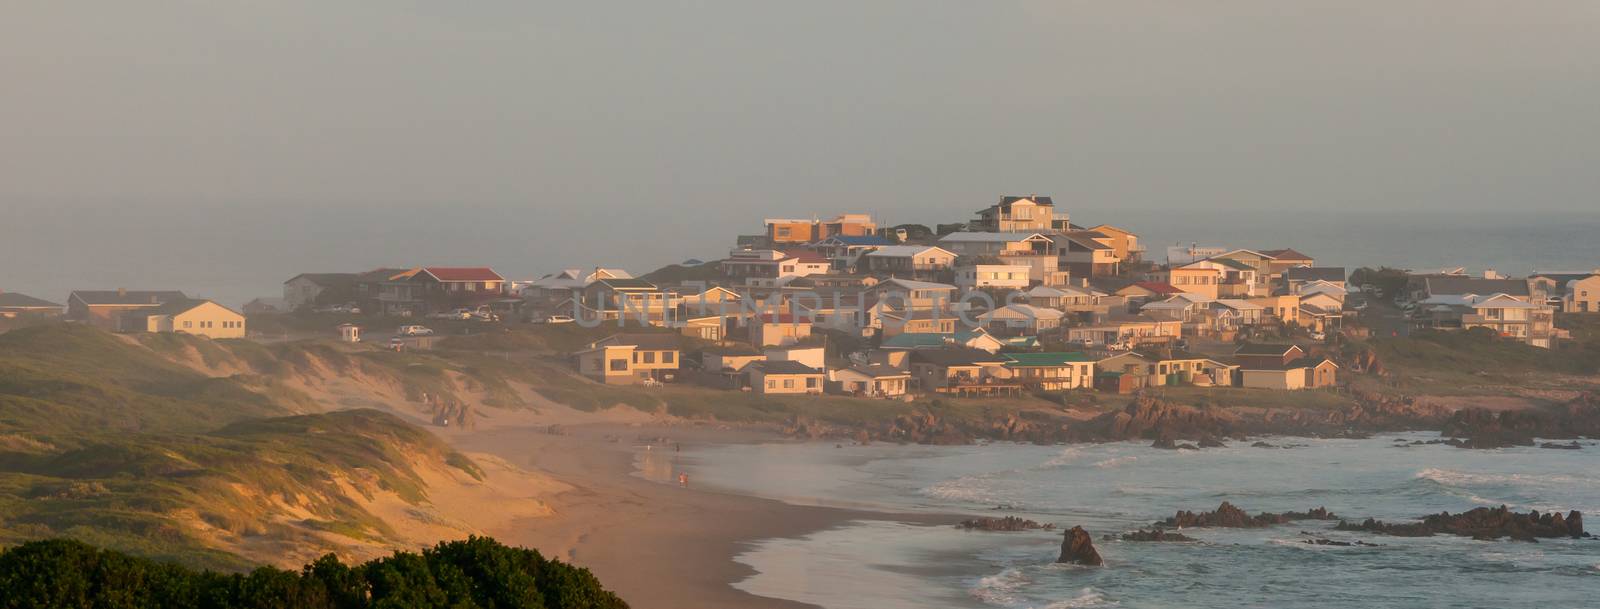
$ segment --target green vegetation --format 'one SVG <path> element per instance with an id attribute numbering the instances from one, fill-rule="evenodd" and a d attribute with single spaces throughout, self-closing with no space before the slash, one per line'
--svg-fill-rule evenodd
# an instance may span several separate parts
<path id="1" fill-rule="evenodd" d="M 548 559 L 535 550 L 507 547 L 489 538 L 477 537 L 440 544 L 417 553 L 403 552 L 350 567 L 329 554 L 296 572 L 261 566 L 247 573 L 226 574 L 202 571 L 105 550 L 72 540 L 39 541 L 0 551 L 0 606 L 18 609 L 127 609 L 160 607 L 178 609 L 385 609 L 390 608 L 625 609 L 628 605 L 608 590 L 587 570 Z"/>
<path id="2" fill-rule="evenodd" d="M 1346 354 L 1371 348 L 1389 373 L 1386 383 L 1391 388 L 1410 393 L 1432 393 L 1461 395 L 1514 393 L 1520 390 L 1550 388 L 1574 388 L 1566 377 L 1587 377 L 1600 373 L 1600 341 L 1588 329 L 1574 332 L 1575 340 L 1563 348 L 1546 349 L 1499 337 L 1484 328 L 1465 331 L 1418 331 L 1405 338 L 1378 337 L 1365 342 L 1352 342 L 1345 346 Z"/>

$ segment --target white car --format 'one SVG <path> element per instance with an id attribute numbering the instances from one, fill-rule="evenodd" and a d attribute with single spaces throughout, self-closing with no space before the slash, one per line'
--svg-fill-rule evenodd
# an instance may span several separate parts
<path id="1" fill-rule="evenodd" d="M 544 323 L 549 324 L 559 324 L 572 323 L 575 321 L 571 316 L 565 315 L 551 315 L 544 320 Z"/>
<path id="2" fill-rule="evenodd" d="M 424 326 L 418 325 L 406 325 L 400 327 L 397 332 L 400 336 L 428 336 L 433 334 L 433 330 Z"/>

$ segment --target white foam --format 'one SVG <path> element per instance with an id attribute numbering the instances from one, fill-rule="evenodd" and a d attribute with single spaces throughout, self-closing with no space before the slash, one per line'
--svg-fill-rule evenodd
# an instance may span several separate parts
<path id="1" fill-rule="evenodd" d="M 1094 466 L 1100 468 L 1111 468 L 1119 466 L 1126 463 L 1130 463 L 1138 460 L 1138 456 L 1128 455 L 1130 456 L 1115 457 L 1107 459 L 1094 463 Z"/>
<path id="2" fill-rule="evenodd" d="M 1516 485 L 1535 486 L 1560 486 L 1600 484 L 1600 479 L 1562 474 L 1499 474 L 1477 473 L 1435 468 L 1425 468 L 1413 476 L 1418 479 L 1427 479 L 1448 486 Z"/>
<path id="3" fill-rule="evenodd" d="M 1047 468 L 1052 468 L 1059 467 L 1073 463 L 1081 456 L 1082 446 L 1070 446 L 1065 448 L 1055 456 L 1044 462 L 1040 467 Z"/>
<path id="4" fill-rule="evenodd" d="M 970 592 L 972 596 L 986 604 L 1007 607 L 1016 605 L 1020 600 L 1017 593 L 1021 588 L 1032 582 L 1017 568 L 1007 568 L 997 574 L 981 578 Z"/>
<path id="5" fill-rule="evenodd" d="M 1102 593 L 1091 588 L 1083 588 L 1078 597 L 1053 603 L 1044 607 L 1044 609 L 1073 609 L 1093 607 L 1115 606 L 1120 604 L 1119 602 L 1108 598 Z"/>

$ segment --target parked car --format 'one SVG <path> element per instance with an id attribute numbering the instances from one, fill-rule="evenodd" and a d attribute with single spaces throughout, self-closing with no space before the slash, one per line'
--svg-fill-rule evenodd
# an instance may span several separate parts
<path id="1" fill-rule="evenodd" d="M 433 334 L 433 330 L 424 326 L 418 325 L 406 325 L 400 327 L 397 332 L 400 336 L 427 336 Z"/>
<path id="2" fill-rule="evenodd" d="M 559 324 L 572 323 L 576 320 L 570 316 L 566 315 L 552 315 L 545 318 L 544 323 L 549 324 Z"/>

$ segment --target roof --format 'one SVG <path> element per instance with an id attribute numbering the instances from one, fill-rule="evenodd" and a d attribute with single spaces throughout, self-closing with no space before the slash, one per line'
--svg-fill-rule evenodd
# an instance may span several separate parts
<path id="1" fill-rule="evenodd" d="M 915 350 L 910 356 L 912 361 L 942 366 L 965 366 L 978 365 L 984 363 L 1002 363 L 1008 360 L 1003 356 L 994 354 L 984 350 L 962 347 Z"/>
<path id="2" fill-rule="evenodd" d="M 1291 248 L 1278 249 L 1257 250 L 1258 253 L 1280 260 L 1313 260 L 1313 258 L 1297 251 Z"/>
<path id="3" fill-rule="evenodd" d="M 1168 283 L 1163 282 L 1139 281 L 1131 285 L 1137 287 L 1159 294 L 1178 294 L 1184 291 Z"/>
<path id="4" fill-rule="evenodd" d="M 1295 267 L 1286 270 L 1285 275 L 1289 281 L 1316 281 L 1345 282 L 1347 276 L 1344 267 Z"/>
<path id="5" fill-rule="evenodd" d="M 834 241 L 847 246 L 886 246 L 893 245 L 894 242 L 884 237 L 873 235 L 856 236 L 837 235 L 824 239 L 820 242 L 825 242 Z"/>
<path id="6" fill-rule="evenodd" d="M 789 249 L 785 250 L 778 250 L 786 256 L 782 261 L 793 260 L 808 263 L 830 263 L 828 258 L 812 250 L 800 249 Z"/>
<path id="7" fill-rule="evenodd" d="M 156 308 L 138 313 L 146 316 L 161 315 L 178 315 L 206 304 L 214 304 L 236 314 L 237 312 L 207 299 L 190 299 L 185 298 L 168 301 Z"/>
<path id="8" fill-rule="evenodd" d="M 359 282 L 379 282 L 392 280 L 403 274 L 407 273 L 411 269 L 395 268 L 390 268 L 384 267 L 371 270 L 356 274 L 356 280 Z"/>
<path id="9" fill-rule="evenodd" d="M 354 273 L 301 273 L 285 281 L 286 284 L 297 279 L 304 279 L 319 286 L 328 287 L 353 282 L 357 279 L 358 274 Z"/>
<path id="10" fill-rule="evenodd" d="M 938 250 L 947 254 L 954 256 L 954 253 L 935 246 L 907 245 L 895 245 L 893 246 L 885 246 L 866 253 L 865 256 L 874 257 L 913 257 L 929 250 Z"/>
<path id="11" fill-rule="evenodd" d="M 615 290 L 656 290 L 659 288 L 654 284 L 646 280 L 631 278 L 606 278 L 598 279 L 592 283 L 600 284 Z"/>
<path id="12" fill-rule="evenodd" d="M 811 367 L 797 361 L 789 360 L 767 360 L 751 363 L 750 367 L 765 374 L 777 375 L 796 374 L 821 374 L 822 370 Z"/>
<path id="13" fill-rule="evenodd" d="M 1480 308 L 1536 309 L 1543 306 L 1522 301 L 1502 293 L 1479 295 L 1473 294 L 1436 296 L 1425 300 L 1420 304 L 1429 305 Z"/>
<path id="14" fill-rule="evenodd" d="M 961 331 L 953 333 L 902 333 L 886 339 L 879 345 L 884 348 L 905 349 L 921 349 L 945 347 L 952 344 L 961 345 L 985 334 L 977 331 Z"/>
<path id="15" fill-rule="evenodd" d="M 1039 367 L 1060 366 L 1077 363 L 1093 362 L 1097 360 L 1081 352 L 1053 352 L 1049 353 L 1009 353 L 1003 355 L 1009 360 L 1004 364 L 1008 367 Z"/>
<path id="16" fill-rule="evenodd" d="M 1429 296 L 1502 293 L 1512 296 L 1530 296 L 1528 282 L 1521 279 L 1487 279 L 1463 276 L 1430 276 L 1424 278 L 1424 290 Z"/>
<path id="17" fill-rule="evenodd" d="M 1094 290 L 1069 286 L 1051 286 L 1039 285 L 1028 290 L 1027 295 L 1031 297 L 1044 298 L 1056 298 L 1076 296 L 1094 296 L 1098 295 Z"/>
<path id="18" fill-rule="evenodd" d="M 870 289 L 875 290 L 882 290 L 890 286 L 899 287 L 908 290 L 955 290 L 959 288 L 952 285 L 932 282 L 920 281 L 897 278 L 890 278 L 875 285 Z"/>
<path id="19" fill-rule="evenodd" d="M 680 348 L 679 334 L 674 333 L 624 333 L 610 336 L 597 342 L 597 346 L 613 345 L 628 346 L 650 350 L 675 350 Z"/>
<path id="20" fill-rule="evenodd" d="M 1102 238 L 1106 238 L 1106 235 L 1097 233 L 1080 233 L 1073 234 L 1063 234 L 1061 237 L 1087 249 L 1096 250 L 1107 250 L 1114 249 L 1113 247 L 1095 240 L 1095 234 Z"/>
<path id="21" fill-rule="evenodd" d="M 1046 238 L 1043 234 L 1035 232 L 954 232 L 940 238 L 940 242 L 989 242 L 1006 243 L 1026 240 L 1034 238 Z"/>
<path id="22" fill-rule="evenodd" d="M 991 310 L 980 317 L 984 318 L 1005 317 L 1002 312 L 1011 313 L 1025 318 L 1037 320 L 1041 319 L 1048 320 L 1058 320 L 1066 314 L 1059 310 L 1034 306 L 1026 304 L 1011 304 Z"/>
<path id="23" fill-rule="evenodd" d="M 168 301 L 188 299 L 186 295 L 179 291 L 112 290 L 81 290 L 72 292 L 69 296 L 69 300 L 74 297 L 86 305 L 94 306 L 101 305 L 158 305 Z"/>
<path id="24" fill-rule="evenodd" d="M 981 213 L 986 212 L 996 207 L 1008 212 L 1013 204 L 1019 201 L 1029 201 L 1041 206 L 1053 206 L 1053 202 L 1052 197 L 1044 196 L 1031 195 L 1029 196 L 1002 196 L 997 204 L 979 211 Z"/>
<path id="25" fill-rule="evenodd" d="M 1209 262 L 1237 270 L 1244 271 L 1255 271 L 1254 267 L 1236 260 L 1225 258 L 1207 258 L 1190 264 L 1196 264 L 1200 262 Z"/>
<path id="26" fill-rule="evenodd" d="M 1149 302 L 1141 306 L 1141 310 L 1147 309 L 1160 310 L 1182 310 L 1192 308 L 1195 303 L 1186 299 L 1174 297 L 1164 301 L 1155 301 Z"/>
<path id="27" fill-rule="evenodd" d="M 488 267 L 423 267 L 423 271 L 440 281 L 448 282 L 457 281 L 504 281 L 503 277 Z"/>
<path id="28" fill-rule="evenodd" d="M 18 293 L 4 292 L 0 292 L 0 307 L 7 308 L 53 308 L 60 309 L 62 305 Z"/>
<path id="29" fill-rule="evenodd" d="M 1218 299 L 1213 302 L 1219 305 L 1229 308 L 1242 311 L 1255 310 L 1265 310 L 1263 306 L 1240 299 Z"/>
<path id="30" fill-rule="evenodd" d="M 894 367 L 880 364 L 875 364 L 866 366 L 858 365 L 854 365 L 845 369 L 862 375 L 874 378 L 881 378 L 901 376 L 909 376 L 909 373 Z"/>
<path id="31" fill-rule="evenodd" d="M 1289 344 L 1257 343 L 1244 343 L 1237 348 L 1234 353 L 1235 356 L 1270 356 L 1279 357 L 1287 355 L 1291 349 L 1297 349 L 1299 345 Z"/>

